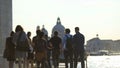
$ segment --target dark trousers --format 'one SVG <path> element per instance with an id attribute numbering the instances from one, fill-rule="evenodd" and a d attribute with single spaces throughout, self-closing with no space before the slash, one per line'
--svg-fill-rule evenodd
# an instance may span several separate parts
<path id="1" fill-rule="evenodd" d="M 47 56 L 48 68 L 52 68 L 51 63 L 51 51 L 49 50 L 48 49 Z"/>
<path id="2" fill-rule="evenodd" d="M 37 61 L 37 68 L 49 68 L 48 63 L 48 62 L 44 60 L 44 61 L 39 62 L 41 61 Z"/>
<path id="3" fill-rule="evenodd" d="M 37 61 L 37 68 L 45 68 L 45 61 L 39 62 L 41 61 Z M 41 65 L 40 66 L 40 64 L 41 64 Z"/>
<path id="4" fill-rule="evenodd" d="M 68 64 L 70 61 L 70 68 L 73 68 L 73 50 L 64 50 L 64 54 L 65 62 L 65 68 L 68 68 Z"/>
<path id="5" fill-rule="evenodd" d="M 59 62 L 60 50 L 58 49 L 56 49 L 52 51 L 52 56 L 54 68 L 58 68 L 59 64 Z"/>
<path id="6" fill-rule="evenodd" d="M 81 63 L 81 68 L 85 68 L 84 55 L 84 51 L 74 51 L 74 68 L 77 68 L 77 65 L 80 60 Z"/>

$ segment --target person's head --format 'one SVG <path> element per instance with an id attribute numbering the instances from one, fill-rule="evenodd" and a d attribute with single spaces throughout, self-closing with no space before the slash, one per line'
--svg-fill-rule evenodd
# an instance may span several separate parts
<path id="1" fill-rule="evenodd" d="M 15 31 L 16 32 L 23 31 L 23 29 L 21 25 L 17 25 Z"/>
<path id="2" fill-rule="evenodd" d="M 47 41 L 48 38 L 48 35 L 45 34 L 44 37 Z"/>
<path id="3" fill-rule="evenodd" d="M 39 35 L 41 31 L 40 30 L 36 30 L 36 35 Z"/>
<path id="4" fill-rule="evenodd" d="M 79 27 L 75 27 L 75 32 L 79 32 Z"/>
<path id="5" fill-rule="evenodd" d="M 38 36 L 40 37 L 38 38 L 43 38 L 44 34 L 43 32 L 40 32 Z"/>
<path id="6" fill-rule="evenodd" d="M 68 34 L 70 33 L 70 29 L 68 27 L 66 30 L 65 28 L 65 33 Z"/>
<path id="7" fill-rule="evenodd" d="M 27 36 L 30 37 L 31 36 L 31 32 L 27 32 Z"/>
<path id="8" fill-rule="evenodd" d="M 13 31 L 11 31 L 10 36 L 14 36 L 15 32 Z"/>
<path id="9" fill-rule="evenodd" d="M 56 30 L 54 33 L 54 36 L 57 36 L 58 34 L 58 32 Z"/>

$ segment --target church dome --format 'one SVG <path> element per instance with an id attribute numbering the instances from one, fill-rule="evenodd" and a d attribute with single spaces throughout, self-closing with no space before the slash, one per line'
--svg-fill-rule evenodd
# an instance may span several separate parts
<path id="1" fill-rule="evenodd" d="M 58 16 L 57 20 L 57 24 L 53 27 L 52 32 L 52 36 L 54 36 L 54 32 L 57 31 L 58 32 L 58 36 L 61 38 L 63 38 L 64 34 L 65 27 L 61 24 L 60 18 Z"/>
<path id="2" fill-rule="evenodd" d="M 48 31 L 45 29 L 44 24 L 41 30 L 45 35 L 48 35 Z"/>

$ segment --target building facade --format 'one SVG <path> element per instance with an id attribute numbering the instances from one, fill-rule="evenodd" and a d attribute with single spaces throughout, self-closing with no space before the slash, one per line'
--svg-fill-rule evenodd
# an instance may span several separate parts
<path id="1" fill-rule="evenodd" d="M 5 66 L 8 66 L 6 63 L 5 59 L 3 57 L 3 52 L 5 47 L 5 43 L 6 37 L 8 37 L 12 29 L 12 0 L 0 0 L 0 68 L 9 68 Z"/>
<path id="2" fill-rule="evenodd" d="M 98 38 L 94 38 L 87 41 L 86 47 L 87 53 L 88 51 L 91 55 L 92 53 L 96 54 L 101 51 L 103 50 L 108 51 L 109 54 L 113 53 L 117 53 L 120 52 L 120 40 L 102 40 L 97 37 Z"/>

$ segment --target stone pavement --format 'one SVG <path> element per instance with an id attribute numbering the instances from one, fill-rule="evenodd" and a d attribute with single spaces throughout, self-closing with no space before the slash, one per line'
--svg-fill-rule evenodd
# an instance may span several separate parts
<path id="1" fill-rule="evenodd" d="M 59 63 L 59 68 L 65 68 L 65 64 L 63 63 Z M 18 64 L 15 63 L 14 66 L 14 68 L 18 68 Z M 34 68 L 36 68 L 36 65 L 34 63 Z M 30 65 L 29 68 L 31 68 Z M 53 65 L 52 68 L 54 68 Z"/>

